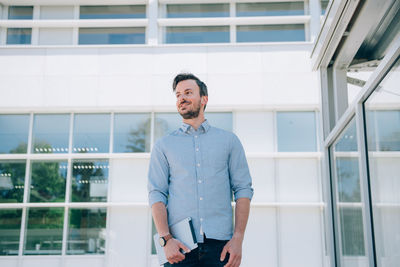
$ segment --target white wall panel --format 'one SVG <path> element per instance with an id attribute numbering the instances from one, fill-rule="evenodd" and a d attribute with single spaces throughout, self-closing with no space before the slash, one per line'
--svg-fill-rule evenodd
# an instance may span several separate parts
<path id="1" fill-rule="evenodd" d="M 277 255 L 278 255 L 277 244 L 276 217 L 275 208 L 251 208 L 249 220 L 243 245 L 243 257 L 241 267 L 256 267 L 260 266 L 277 267 L 278 263 Z"/>
<path id="2" fill-rule="evenodd" d="M 68 97 L 70 106 L 80 106 L 84 107 L 91 106 L 95 106 L 97 103 L 97 92 L 99 85 L 98 80 L 98 76 L 73 76 L 70 78 L 71 82 L 71 86 L 68 92 L 70 97 Z"/>
<path id="3" fill-rule="evenodd" d="M 15 257 L 14 259 L 10 259 L 0 258 L 0 266 L 5 267 L 17 267 L 18 265 L 18 259 Z"/>
<path id="4" fill-rule="evenodd" d="M 280 267 L 322 267 L 322 245 L 321 238 L 322 234 L 320 222 L 320 217 L 321 211 L 317 208 L 306 208 L 302 209 L 296 208 L 280 208 L 280 233 L 279 235 L 281 239 L 280 244 Z"/>
<path id="5" fill-rule="evenodd" d="M 40 28 L 39 31 L 39 44 L 42 45 L 72 45 L 73 35 L 73 30 L 68 28 Z"/>
<path id="6" fill-rule="evenodd" d="M 103 256 L 99 257 L 92 258 L 86 257 L 67 257 L 64 259 L 65 263 L 64 265 L 66 266 L 81 267 L 89 267 L 87 266 L 94 267 L 105 267 L 105 256 Z"/>
<path id="7" fill-rule="evenodd" d="M 71 76 L 55 75 L 44 76 L 43 87 L 43 99 L 45 106 L 49 107 L 68 106 L 70 105 L 69 98 L 69 91 L 71 87 Z"/>
<path id="8" fill-rule="evenodd" d="M 26 257 L 22 259 L 22 263 L 21 266 L 24 267 L 57 267 L 61 266 L 61 257 L 46 257 L 38 256 L 34 256 L 32 257 Z M 94 267 L 98 267 L 96 266 L 91 266 Z"/>
<path id="9" fill-rule="evenodd" d="M 255 202 L 274 202 L 276 197 L 275 188 L 274 162 L 273 159 L 252 158 L 248 160 L 250 172 L 252 179 L 254 191 L 254 195 L 252 201 Z"/>
<path id="10" fill-rule="evenodd" d="M 7 107 L 23 107 L 32 106 L 39 107 L 43 106 L 44 102 L 43 97 L 43 77 L 38 75 L 0 75 L 0 79 L 1 83 L 0 88 L 1 95 L 0 100 L 0 105 Z"/>
<path id="11" fill-rule="evenodd" d="M 235 132 L 238 136 L 241 141 L 246 153 L 257 153 L 274 152 L 274 139 L 273 135 L 274 131 L 273 114 L 272 112 L 236 112 L 235 115 L 236 130 Z"/>
<path id="12" fill-rule="evenodd" d="M 302 49 L 292 49 L 288 50 L 282 49 L 277 49 L 273 50 L 266 47 L 262 49 L 262 53 L 260 54 L 262 63 L 262 71 L 270 73 L 277 73 L 281 72 L 286 73 L 294 73 L 308 71 L 312 69 L 311 66 L 310 53 L 308 49 L 300 50 Z"/>
<path id="13" fill-rule="evenodd" d="M 108 248 L 108 259 L 107 266 L 113 267 L 140 266 L 148 266 L 147 263 L 149 253 L 148 248 L 150 247 L 149 240 L 149 233 L 151 233 L 151 224 L 148 220 L 149 216 L 149 209 L 142 207 L 138 208 L 124 207 L 119 208 L 113 207 L 110 212 Z"/>
<path id="14" fill-rule="evenodd" d="M 19 75 L 20 77 L 34 75 L 44 75 L 43 69 L 46 60 L 45 55 L 47 50 L 41 49 L 31 49 L 27 50 L 21 49 L 3 49 L 3 47 L 0 51 L 0 75 Z"/>
<path id="15" fill-rule="evenodd" d="M 319 201 L 319 189 L 318 182 L 319 184 L 318 165 L 317 167 L 318 161 L 315 159 L 279 159 L 277 162 L 277 170 L 278 196 L 279 201 L 288 202 L 315 202 Z"/>
<path id="16" fill-rule="evenodd" d="M 174 75 L 169 75 L 163 74 L 165 75 L 153 75 L 152 74 L 150 84 L 151 82 L 151 104 L 154 106 L 168 106 L 173 108 L 173 110 L 177 110 L 175 108 L 176 99 L 175 95 L 172 90 L 172 85 L 174 77 Z M 197 76 L 201 79 L 201 75 Z"/>
<path id="17" fill-rule="evenodd" d="M 149 161 L 148 159 L 112 159 L 111 162 L 110 176 L 111 182 L 111 202 L 147 202 L 148 198 L 147 189 L 147 176 Z"/>
<path id="18" fill-rule="evenodd" d="M 41 6 L 40 9 L 40 19 L 73 19 L 74 17 L 74 7 L 72 6 Z"/>

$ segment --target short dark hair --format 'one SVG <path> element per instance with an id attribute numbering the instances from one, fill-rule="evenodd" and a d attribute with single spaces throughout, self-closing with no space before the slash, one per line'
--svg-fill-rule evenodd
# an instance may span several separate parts
<path id="1" fill-rule="evenodd" d="M 200 90 L 200 96 L 208 96 L 208 92 L 206 84 L 193 74 L 191 73 L 180 73 L 174 78 L 172 86 L 173 90 L 174 93 L 179 82 L 186 80 L 194 80 L 198 86 Z M 206 106 L 205 104 L 204 109 L 205 111 Z"/>

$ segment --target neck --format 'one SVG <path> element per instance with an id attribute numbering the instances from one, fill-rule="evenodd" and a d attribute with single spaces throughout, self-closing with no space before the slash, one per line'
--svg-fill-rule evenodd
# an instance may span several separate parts
<path id="1" fill-rule="evenodd" d="M 183 119 L 183 122 L 190 125 L 196 130 L 200 127 L 200 126 L 205 120 L 204 113 L 202 112 L 200 112 L 198 117 L 191 119 Z"/>

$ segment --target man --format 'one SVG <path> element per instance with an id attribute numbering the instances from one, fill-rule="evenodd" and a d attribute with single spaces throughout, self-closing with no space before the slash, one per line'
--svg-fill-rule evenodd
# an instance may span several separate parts
<path id="1" fill-rule="evenodd" d="M 162 138 L 154 145 L 151 156 L 148 181 L 149 200 L 156 228 L 164 244 L 164 249 L 168 262 L 165 266 L 215 266 L 236 267 L 240 265 L 242 254 L 242 244 L 249 213 L 250 203 L 253 193 L 249 171 L 243 148 L 239 140 L 235 134 L 209 125 L 204 116 L 204 112 L 208 99 L 207 86 L 191 73 L 184 73 L 176 76 L 173 83 L 173 90 L 176 96 L 176 106 L 179 113 L 183 118 L 183 124 L 178 130 Z M 188 217 L 191 217 L 199 247 L 191 251 L 180 242 L 171 236 L 168 226 Z M 233 190 L 236 203 L 235 212 L 235 227 L 233 232 L 231 199 Z M 186 251 L 184 255 L 180 250 Z"/>

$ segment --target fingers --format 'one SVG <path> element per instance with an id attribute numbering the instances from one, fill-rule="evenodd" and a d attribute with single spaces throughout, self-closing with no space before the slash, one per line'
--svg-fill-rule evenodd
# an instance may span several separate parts
<path id="1" fill-rule="evenodd" d="M 226 267 L 239 267 L 241 262 L 241 256 L 237 254 L 230 254 L 229 256 L 229 260 L 227 264 L 223 266 Z"/>
<path id="2" fill-rule="evenodd" d="M 225 258 L 227 253 L 227 249 L 225 245 L 221 253 L 220 260 L 220 261 L 224 261 Z"/>
<path id="3" fill-rule="evenodd" d="M 187 253 L 189 253 L 191 250 L 188 248 L 182 243 L 181 244 L 180 242 L 179 247 L 185 251 Z"/>

